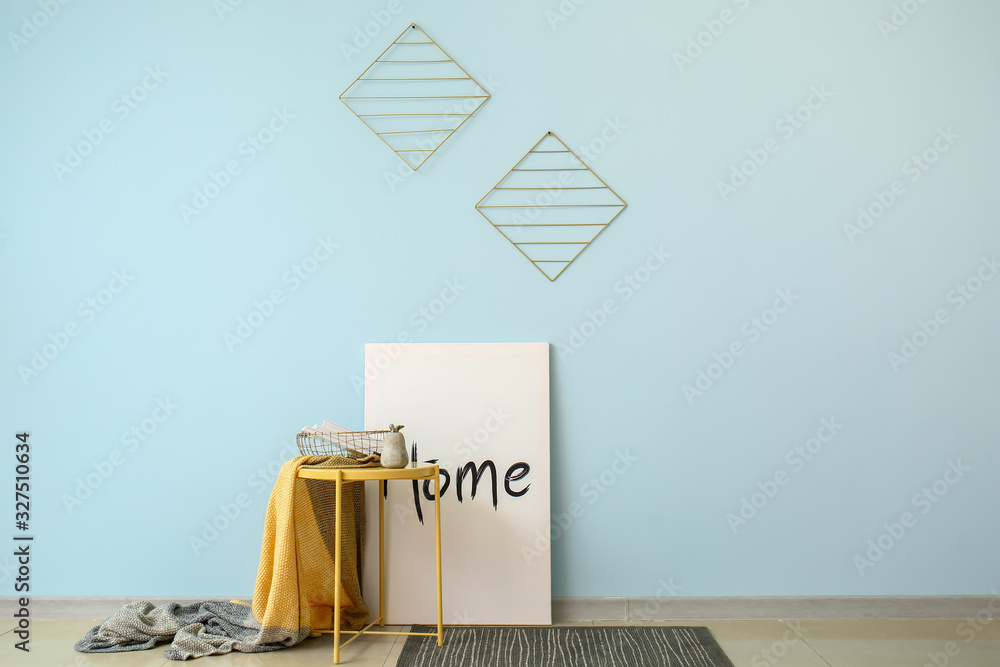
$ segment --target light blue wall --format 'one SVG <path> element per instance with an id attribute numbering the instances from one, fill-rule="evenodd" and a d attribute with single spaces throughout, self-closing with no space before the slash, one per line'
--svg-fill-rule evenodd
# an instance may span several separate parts
<path id="1" fill-rule="evenodd" d="M 220 17 L 211 1 L 50 3 L 53 16 L 31 18 L 45 3 L 15 0 L 0 8 L 3 109 L 1 250 L 2 437 L 30 429 L 33 448 L 31 527 L 36 536 L 32 593 L 52 595 L 248 595 L 252 589 L 268 487 L 256 471 L 285 459 L 297 428 L 328 417 L 360 428 L 364 405 L 350 379 L 363 373 L 363 345 L 410 333 L 415 342 L 551 341 L 553 508 L 558 514 L 577 501 L 585 510 L 553 545 L 553 593 L 560 596 L 658 595 L 671 583 L 680 595 L 983 594 L 999 584 L 998 479 L 1000 279 L 987 280 L 971 302 L 950 293 L 1000 251 L 997 217 L 999 6 L 992 2 L 902 3 L 915 12 L 897 31 L 879 30 L 894 12 L 892 1 L 574 2 L 559 2 L 402 0 L 404 10 L 350 61 L 341 50 L 389 2 L 245 2 Z M 338 100 L 339 94 L 410 21 L 418 23 L 474 77 L 495 86 L 493 98 L 416 174 L 394 182 L 399 162 Z M 594 145 L 589 164 L 629 206 L 556 282 L 549 283 L 475 212 L 474 204 L 549 129 L 575 150 Z M 242 170 L 202 213 L 185 223 L 177 209 L 232 159 Z M 223 336 L 276 288 L 285 297 L 272 316 L 231 354 Z M 882 218 L 851 243 L 843 227 L 897 178 L 905 190 Z M 725 201 L 716 184 L 772 137 L 778 151 Z M 113 130 L 60 181 L 52 165 L 106 118 Z M 889 356 L 940 309 L 947 320 L 912 360 L 893 369 Z M 916 182 L 903 164 L 949 128 L 959 137 Z M 728 517 L 777 473 L 786 483 L 735 534 Z M 249 504 L 208 547 L 195 554 L 188 540 L 239 498 Z M 786 453 L 815 435 L 824 418 L 844 426 L 801 470 Z M 630 299 L 616 284 L 646 262 L 651 245 L 672 255 Z M 239 145 L 270 122 L 275 108 L 294 117 L 252 162 Z M 319 237 L 340 245 L 299 288 L 283 276 L 314 251 Z M 854 562 L 907 510 L 914 519 L 872 568 Z M 80 329 L 36 377 L 18 371 L 69 324 Z M 794 295 L 794 304 L 753 341 L 744 324 L 770 307 L 780 289 Z M 730 21 L 691 64 L 674 59 L 725 9 Z M 573 333 L 609 298 L 616 310 L 579 350 L 567 354 Z M 809 100 L 814 88 L 832 94 L 793 135 L 776 124 Z M 943 476 L 951 461 L 969 467 L 933 506 L 913 497 Z M 142 82 L 149 67 L 166 75 L 127 116 L 114 101 Z M 178 406 L 135 448 L 121 434 L 153 417 L 159 399 Z M 120 465 L 76 506 L 65 502 L 117 449 Z M 425 330 L 418 320 L 451 279 L 466 287 Z M 745 345 L 730 369 L 709 367 L 735 340 Z M 703 395 L 684 396 L 701 369 L 718 377 Z M 117 270 L 128 274 L 125 289 L 102 295 Z M 612 473 L 616 453 L 627 452 L 638 462 Z M 78 304 L 113 296 L 100 314 Z M 0 561 L 9 591 L 11 557 Z"/>

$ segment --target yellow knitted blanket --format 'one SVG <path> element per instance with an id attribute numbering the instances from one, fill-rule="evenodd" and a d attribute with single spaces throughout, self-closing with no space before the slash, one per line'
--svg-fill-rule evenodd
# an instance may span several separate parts
<path id="1" fill-rule="evenodd" d="M 297 479 L 297 471 L 302 466 L 379 467 L 378 456 L 356 459 L 334 456 L 298 456 L 284 464 L 275 483 L 268 505 L 252 608 L 254 616 L 262 625 L 259 643 L 279 642 L 290 646 L 321 630 L 332 629 L 335 582 L 334 576 L 336 484 L 332 481 Z M 358 630 L 367 623 L 369 612 L 362 598 L 361 585 L 365 528 L 364 483 L 344 483 L 341 544 L 342 554 L 341 628 L 347 630 Z"/>

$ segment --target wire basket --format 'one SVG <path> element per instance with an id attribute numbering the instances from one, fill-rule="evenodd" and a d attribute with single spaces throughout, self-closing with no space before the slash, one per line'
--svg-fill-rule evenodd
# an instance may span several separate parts
<path id="1" fill-rule="evenodd" d="M 360 459 L 375 455 L 381 455 L 382 445 L 384 437 L 390 431 L 384 430 L 377 431 L 309 432 L 303 431 L 297 434 L 296 440 L 301 455 L 334 455 L 354 459 Z"/>

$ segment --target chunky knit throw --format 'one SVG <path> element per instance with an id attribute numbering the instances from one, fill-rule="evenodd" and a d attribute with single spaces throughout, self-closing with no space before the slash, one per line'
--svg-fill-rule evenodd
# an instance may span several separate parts
<path id="1" fill-rule="evenodd" d="M 171 643 L 164 655 L 171 660 L 181 660 L 236 651 L 245 652 L 267 652 L 291 646 L 332 627 L 334 596 L 335 520 L 336 484 L 328 481 L 299 479 L 296 474 L 301 466 L 379 467 L 378 456 L 355 459 L 336 456 L 299 456 L 283 464 L 269 500 L 252 607 L 239 602 L 199 602 L 183 606 L 175 603 L 159 606 L 143 601 L 129 603 L 90 632 L 75 645 L 78 652 L 101 653 L 149 649 L 160 644 Z M 342 574 L 341 609 L 342 629 L 357 630 L 365 625 L 369 613 L 361 594 L 361 570 L 365 532 L 364 483 L 345 483 L 342 493 Z"/>

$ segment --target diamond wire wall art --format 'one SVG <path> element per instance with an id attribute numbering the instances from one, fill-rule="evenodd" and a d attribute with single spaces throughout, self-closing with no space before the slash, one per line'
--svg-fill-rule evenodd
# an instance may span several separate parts
<path id="1" fill-rule="evenodd" d="M 551 281 L 555 280 L 576 258 L 626 207 L 626 203 L 585 164 L 551 131 L 541 139 L 476 206 L 477 210 L 541 272 Z"/>
<path id="2" fill-rule="evenodd" d="M 341 101 L 412 169 L 417 170 L 490 96 L 476 81 L 415 24 L 411 24 L 340 96 Z"/>

